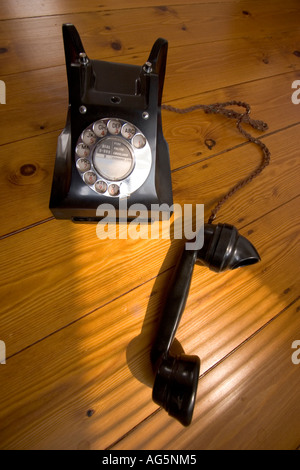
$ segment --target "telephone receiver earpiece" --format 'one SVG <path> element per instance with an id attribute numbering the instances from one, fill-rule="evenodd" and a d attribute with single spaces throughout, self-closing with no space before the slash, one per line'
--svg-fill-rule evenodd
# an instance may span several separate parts
<path id="1" fill-rule="evenodd" d="M 154 402 L 165 409 L 169 414 L 186 427 L 191 423 L 197 391 L 200 368 L 200 359 L 196 356 L 182 354 L 178 356 L 173 355 L 170 351 L 182 315 L 187 301 L 193 272 L 196 262 L 216 272 L 222 272 L 257 263 L 260 257 L 253 245 L 245 237 L 241 236 L 234 226 L 226 224 L 204 224 L 204 244 L 200 250 L 184 250 L 175 270 L 170 286 L 165 305 L 159 323 L 155 340 L 151 350 L 151 360 L 155 375 L 152 398 Z"/>

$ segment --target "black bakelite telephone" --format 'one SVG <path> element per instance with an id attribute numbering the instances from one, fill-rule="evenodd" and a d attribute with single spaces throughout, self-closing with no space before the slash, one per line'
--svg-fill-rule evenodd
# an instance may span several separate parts
<path id="1" fill-rule="evenodd" d="M 259 130 L 267 129 L 265 122 L 249 119 L 250 107 L 246 103 L 234 101 L 209 105 L 196 105 L 186 109 L 180 109 L 161 104 L 166 65 L 168 42 L 160 38 L 155 42 L 147 62 L 142 67 L 91 60 L 86 55 L 76 28 L 70 24 L 63 24 L 63 34 L 69 90 L 69 106 L 66 126 L 59 137 L 50 203 L 50 208 L 57 219 L 70 219 L 75 222 L 97 222 L 100 218 L 95 211 L 101 203 L 110 203 L 118 210 L 120 200 L 126 198 L 129 204 L 142 203 L 150 210 L 152 204 L 158 204 L 170 214 L 167 208 L 173 204 L 168 146 L 162 133 L 161 109 L 182 113 L 202 109 L 207 113 L 219 113 L 236 120 L 238 129 L 246 138 L 260 147 L 264 156 L 261 165 L 229 191 L 218 203 L 204 227 L 204 244 L 200 250 L 190 250 L 185 246 L 174 273 L 151 351 L 151 360 L 155 376 L 152 399 L 185 426 L 191 424 L 200 372 L 200 361 L 198 357 L 182 354 L 175 356 L 170 351 L 187 299 L 194 267 L 197 262 L 216 272 L 220 272 L 253 264 L 260 260 L 259 254 L 250 242 L 238 233 L 233 225 L 212 223 L 220 207 L 238 190 L 254 179 L 269 163 L 270 153 L 267 147 L 258 139 L 252 137 L 240 124 L 245 123 Z M 228 108 L 229 105 L 242 106 L 247 112 L 240 113 Z"/>
<path id="2" fill-rule="evenodd" d="M 150 211 L 152 205 L 161 205 L 162 211 L 173 204 L 168 144 L 163 137 L 161 117 L 161 101 L 165 74 L 168 42 L 161 38 L 155 42 L 147 62 L 142 67 L 88 59 L 74 24 L 63 24 L 63 34 L 69 92 L 69 105 L 66 125 L 58 140 L 57 152 L 50 203 L 50 208 L 55 217 L 61 219 L 70 219 L 75 222 L 98 222 L 101 218 L 96 211 L 100 204 L 108 203 L 114 206 L 118 218 L 119 215 L 119 200 L 127 200 L 127 205 L 142 204 Z"/>

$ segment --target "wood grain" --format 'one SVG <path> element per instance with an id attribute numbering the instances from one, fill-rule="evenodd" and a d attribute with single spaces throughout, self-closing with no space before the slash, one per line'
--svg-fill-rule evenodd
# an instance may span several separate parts
<path id="1" fill-rule="evenodd" d="M 88 4 L 79 0 L 66 0 L 57 4 L 53 4 L 52 0 L 36 0 L 33 2 L 29 3 L 25 0 L 12 0 L 8 3 L 3 0 L 0 1 L 1 11 L 0 19 L 6 19 L 30 17 L 56 15 L 60 15 L 68 13 L 78 13 L 96 11 L 117 10 L 137 8 L 137 6 L 142 7 L 139 1 L 135 0 L 128 0 L 125 5 L 123 0 L 114 0 L 114 2 L 104 1 L 100 4 L 97 0 L 90 0 Z M 163 7 L 160 0 L 149 0 L 147 3 L 147 7 L 151 6 L 159 8 L 163 12 L 168 10 L 166 6 L 169 5 L 181 5 L 183 0 L 165 0 Z M 210 0 L 189 0 L 188 5 L 203 3 L 209 6 Z M 218 0 L 218 3 L 241 3 L 240 0 Z"/>
<path id="2" fill-rule="evenodd" d="M 170 136 L 170 149 L 173 167 L 185 164 L 182 170 L 173 172 L 172 177 L 175 204 L 205 204 L 206 214 L 223 194 L 258 165 L 261 159 L 261 151 L 254 145 L 247 144 L 228 152 L 230 146 L 240 144 L 243 140 L 234 128 L 231 122 L 227 123 L 224 119 L 211 117 L 211 125 L 207 129 L 199 127 L 197 135 L 201 132 L 199 147 L 204 151 L 200 156 L 196 147 L 182 139 L 172 136 L 176 128 L 180 131 L 183 120 L 174 121 L 174 116 L 168 116 L 172 119 L 173 127 L 166 126 L 166 137 Z M 51 187 L 57 136 L 54 132 L 37 138 L 21 141 L 0 147 L 1 160 L 0 169 L 0 200 L 2 218 L 1 231 L 2 236 L 19 229 L 49 218 L 52 214 L 48 208 Z M 244 222 L 253 220 L 259 212 L 264 209 L 267 202 L 270 209 L 296 195 L 299 187 L 297 151 L 299 147 L 299 125 L 283 131 L 283 140 L 280 133 L 264 138 L 264 142 L 269 145 L 272 153 L 271 167 L 239 195 L 234 198 L 229 206 L 222 209 L 222 219 L 227 217 L 234 223 L 242 218 Z M 57 225 L 74 237 L 78 229 L 70 226 L 68 222 L 55 222 L 53 226 Z M 214 139 L 217 143 L 215 152 L 208 149 L 204 143 L 206 139 Z M 186 148 L 190 148 L 189 158 L 185 157 Z M 39 230 L 51 230 L 45 226 Z M 187 116 L 190 123 L 193 115 Z M 289 153 L 289 162 L 285 159 Z M 94 228 L 91 235 L 95 236 Z M 197 159 L 194 165 L 192 159 Z M 9 215 L 15 213 L 15 218 Z M 9 158 L 13 153 L 14 159 Z M 11 195 L 7 199 L 6 194 Z"/>
<path id="3" fill-rule="evenodd" d="M 152 377 L 147 356 L 162 295 L 171 273 L 167 272 L 155 280 L 151 281 L 100 309 L 62 329 L 40 342 L 8 359 L 9 367 L 1 371 L 3 382 L 1 397 L 1 448 L 76 448 L 83 441 L 88 442 L 90 448 L 103 448 L 108 446 L 157 409 L 151 400 L 151 389 Z M 272 213 L 248 226 L 256 245 L 260 247 L 264 262 L 247 270 L 217 275 L 197 266 L 190 298 L 177 337 L 186 351 L 200 355 L 202 362 L 202 374 L 210 369 L 291 303 L 299 293 L 299 267 L 295 261 L 299 255 L 298 235 L 300 220 L 298 215 L 286 231 L 282 231 L 275 220 L 288 221 L 293 211 L 293 204 L 289 203 L 275 211 L 276 219 Z M 157 421 L 178 432 L 178 426 L 169 418 L 164 416 Z M 167 442 L 158 443 L 155 433 L 150 432 L 148 441 L 167 448 Z M 235 384 L 242 387 L 245 372 L 236 372 Z M 296 317 L 289 335 L 297 337 Z M 96 412 L 90 421 L 85 415 L 89 408 Z M 290 278 L 281 277 L 278 266 L 286 273 L 291 270 Z M 279 343 L 278 354 L 284 353 L 283 344 Z M 196 410 L 201 410 L 202 400 L 200 396 Z M 11 395 L 11 387 L 17 391 L 17 397 Z M 244 364 L 244 355 L 238 356 L 240 363 Z M 159 430 L 158 435 L 165 439 L 163 431 Z M 23 322 L 28 321 L 22 310 Z M 7 346 L 10 351 L 10 341 L 8 337 Z M 287 347 L 290 358 L 290 342 Z M 275 247 L 273 241 L 275 236 L 277 241 Z M 125 444 L 125 448 L 135 444 Z M 142 439 L 141 447 L 146 446 Z M 185 441 L 184 448 L 189 448 Z"/>
<path id="4" fill-rule="evenodd" d="M 285 310 L 273 321 L 243 344 L 200 380 L 194 422 L 188 429 L 183 429 L 177 422 L 171 420 L 161 411 L 145 421 L 111 449 L 166 449 L 245 450 L 279 450 L 296 449 L 300 437 L 298 395 L 300 383 L 298 367 L 291 362 L 292 342 L 300 336 L 299 315 L 300 304 L 299 300 Z"/>
<path id="5" fill-rule="evenodd" d="M 2 334 L 6 337 L 11 329 L 18 331 L 19 338 L 14 337 L 14 347 L 21 349 L 40 338 L 41 330 L 41 320 L 44 315 L 46 329 L 42 329 L 44 336 L 61 327 L 64 321 L 68 323 L 113 298 L 108 287 L 114 282 L 113 296 L 126 292 L 134 286 L 156 275 L 170 244 L 170 240 L 107 240 L 103 242 L 96 237 L 96 226 L 81 227 L 66 221 L 52 221 L 34 228 L 35 243 L 32 244 L 32 229 L 2 241 L 3 251 L 1 256 L 4 281 L 1 287 L 3 300 L 2 307 Z M 287 148 L 285 144 L 280 155 L 278 147 L 280 140 L 271 139 L 276 148 L 271 166 L 264 175 L 241 193 L 240 197 L 235 197 L 230 206 L 224 209 L 222 217 L 238 225 L 248 223 L 255 218 L 267 204 L 269 210 L 289 200 L 299 190 L 299 179 L 291 176 L 299 173 L 297 155 L 299 133 L 297 129 L 292 128 L 285 132 L 290 156 L 289 163 L 285 162 Z M 206 204 L 206 214 L 213 200 L 222 194 L 252 168 L 257 157 L 249 154 L 247 147 L 232 152 L 228 176 L 224 170 L 225 165 L 220 163 L 220 159 L 228 160 L 230 153 L 226 153 L 209 163 L 204 169 L 202 164 L 196 165 L 204 183 L 199 187 L 197 183 L 199 176 L 192 166 L 180 172 L 176 172 L 173 180 L 175 192 L 175 201 L 181 204 L 198 202 Z M 10 319 L 16 320 L 11 311 L 17 312 L 22 304 L 22 317 L 15 316 L 18 323 L 27 317 L 28 333 L 21 325 L 12 327 Z M 86 307 L 79 302 L 70 309 L 75 293 L 82 290 L 90 295 L 85 296 Z M 120 270 L 121 263 L 126 263 L 127 269 L 138 275 L 128 277 L 127 271 Z M 137 268 L 142 260 L 149 268 L 144 274 Z M 244 151 L 245 166 L 241 169 L 240 162 Z M 120 255 L 116 264 L 113 254 L 116 250 Z M 40 311 L 40 303 L 43 299 L 43 312 Z M 154 261 L 152 252 L 157 253 Z M 178 246 L 178 240 L 171 247 Z M 189 193 L 185 190 L 189 183 Z M 105 255 L 102 251 L 105 242 Z M 40 320 L 36 324 L 36 316 Z"/>
<path id="6" fill-rule="evenodd" d="M 85 50 L 91 58 L 135 63 L 142 65 L 147 59 L 154 42 L 158 37 L 167 37 L 170 44 L 169 59 L 169 72 L 172 62 L 185 76 L 196 70 L 198 60 L 210 67 L 212 75 L 221 80 L 239 73 L 239 66 L 241 62 L 245 64 L 247 76 L 258 78 L 278 73 L 288 70 L 299 68 L 299 58 L 292 54 L 297 48 L 299 35 L 295 2 L 293 1 L 293 7 L 285 10 L 278 8 L 271 16 L 265 2 L 257 13 L 253 12 L 253 16 L 243 14 L 240 9 L 231 11 L 226 4 L 218 7 L 217 14 L 215 5 L 194 5 L 175 7 L 171 9 L 143 8 L 133 9 L 126 15 L 121 11 L 96 12 L 14 20 L 3 22 L 0 32 L 2 76 L 14 73 L 62 65 L 64 61 L 61 27 L 63 23 L 74 23 L 81 35 Z M 176 47 L 184 48 L 184 54 L 177 55 Z M 261 73 L 256 76 L 257 67 L 261 67 Z M 205 77 L 200 68 L 200 81 Z M 239 83 L 246 80 L 241 75 Z M 220 64 L 224 65 L 220 74 Z M 230 21 L 230 33 L 227 28 Z M 234 62 L 235 74 L 232 73 Z M 261 4 L 256 2 L 254 8 Z"/>
<path id="7" fill-rule="evenodd" d="M 2 241 L 3 249 L 1 259 L 3 278 L 1 289 L 2 304 L 1 329 L 4 338 L 8 338 L 11 331 L 15 331 L 11 354 L 50 334 L 64 325 L 68 324 L 136 286 L 157 275 L 163 263 L 165 270 L 175 264 L 176 251 L 180 245 L 180 240 L 175 240 L 171 245 L 170 240 L 110 240 L 102 241 L 97 238 L 95 226 L 74 225 L 67 221 L 58 221 L 54 220 L 8 238 Z M 299 179 L 293 175 L 299 175 L 297 152 L 299 131 L 288 129 L 285 141 L 295 148 L 294 158 L 289 148 L 291 159 L 286 163 L 286 145 L 278 158 L 278 141 L 272 140 L 277 149 L 270 168 L 261 179 L 245 190 L 223 211 L 221 220 L 229 220 L 233 225 L 242 226 L 257 218 L 267 205 L 269 211 L 290 200 L 294 194 L 299 194 Z M 199 202 L 209 202 L 204 198 L 222 194 L 228 187 L 219 169 L 226 166 L 214 160 L 216 165 L 205 168 L 207 189 L 207 197 L 204 185 L 200 188 L 195 185 L 198 196 L 191 194 L 189 200 L 185 195 L 186 180 L 184 176 L 187 171 L 187 180 L 191 181 L 192 175 L 198 176 L 194 169 L 189 167 L 181 172 L 181 177 L 174 181 L 178 196 L 175 201 L 180 203 L 193 202 L 199 197 Z M 230 173 L 236 161 L 236 179 L 240 178 L 240 150 L 234 152 L 237 159 L 231 158 Z M 75 300 L 82 290 L 84 300 Z M 141 262 L 148 268 L 142 272 L 139 267 Z M 119 254 L 117 264 L 114 257 L 116 250 Z M 228 159 L 229 153 L 220 157 Z M 248 151 L 244 147 L 243 152 L 248 156 Z M 22 305 L 22 316 L 18 314 Z M 168 252 L 167 260 L 163 261 Z"/>
<path id="8" fill-rule="evenodd" d="M 300 79 L 299 0 L 287 0 L 284 5 L 278 0 L 166 1 L 163 6 L 156 1 L 101 2 L 74 0 L 48 1 L 0 0 L 0 79 L 6 82 L 8 104 L 0 106 L 0 191 L 1 225 L 0 340 L 6 342 L 7 362 L 0 366 L 0 449 L 7 449 L 255 449 L 297 449 L 300 443 L 299 412 L 299 366 L 291 362 L 292 342 L 299 339 L 299 239 L 300 229 L 299 206 L 299 107 L 291 102 L 292 82 Z M 197 354 L 201 359 L 201 374 L 193 424 L 186 430 L 155 405 L 151 399 L 153 381 L 149 352 L 167 288 L 182 245 L 181 240 L 98 240 L 95 226 L 83 226 L 53 219 L 48 207 L 57 138 L 65 123 L 67 92 L 61 26 L 64 21 L 76 23 L 88 53 L 92 58 L 143 65 L 157 36 L 166 37 L 170 43 L 163 102 L 183 107 L 195 104 L 238 99 L 252 104 L 252 117 L 267 121 L 270 129 L 264 134 L 254 131 L 271 149 L 271 164 L 262 175 L 227 203 L 216 220 L 233 224 L 258 248 L 262 261 L 254 266 L 217 275 L 201 266 L 195 266 L 188 302 L 176 338 L 188 354 Z M 261 155 L 258 147 L 243 140 L 232 121 L 198 112 L 183 116 L 163 111 L 164 134 L 170 146 L 174 197 L 176 203 L 204 203 L 206 218 L 217 199 L 260 163 Z"/>

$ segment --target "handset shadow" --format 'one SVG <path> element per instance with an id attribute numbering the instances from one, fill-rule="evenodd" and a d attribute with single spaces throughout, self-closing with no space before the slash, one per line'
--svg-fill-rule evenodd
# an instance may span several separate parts
<path id="1" fill-rule="evenodd" d="M 127 347 L 126 356 L 128 366 L 133 376 L 142 383 L 152 388 L 154 383 L 155 375 L 151 361 L 150 353 L 154 341 L 158 334 L 159 323 L 163 310 L 176 265 L 176 261 L 182 250 L 184 244 L 183 240 L 174 239 L 174 224 L 172 223 L 170 227 L 171 243 L 158 273 L 151 291 L 141 331 L 139 335 L 132 339 Z M 169 351 L 176 356 L 184 353 L 183 348 L 175 338 Z"/>

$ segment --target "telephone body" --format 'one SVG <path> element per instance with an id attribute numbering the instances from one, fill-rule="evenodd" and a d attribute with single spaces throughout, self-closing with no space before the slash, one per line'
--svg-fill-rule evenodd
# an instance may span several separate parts
<path id="1" fill-rule="evenodd" d="M 112 204 L 119 218 L 120 199 L 126 200 L 126 207 L 142 203 L 147 209 L 146 214 L 150 214 L 151 205 L 163 205 L 160 211 L 169 212 L 173 203 L 170 164 L 168 145 L 162 133 L 161 104 L 166 65 L 168 42 L 160 37 L 154 44 L 147 62 L 142 67 L 89 59 L 85 52 L 79 34 L 73 24 L 63 24 L 63 33 L 69 94 L 69 102 L 66 126 L 58 139 L 57 149 L 50 202 L 50 209 L 57 219 L 69 219 L 75 222 L 96 222 L 102 218 L 96 215 L 97 207 L 102 204 Z M 131 218 L 126 212 L 127 221 Z"/>

